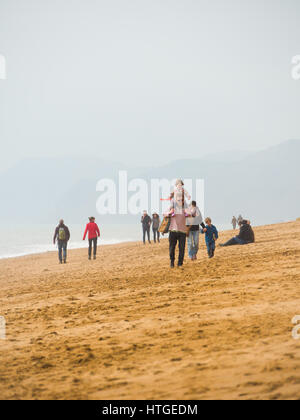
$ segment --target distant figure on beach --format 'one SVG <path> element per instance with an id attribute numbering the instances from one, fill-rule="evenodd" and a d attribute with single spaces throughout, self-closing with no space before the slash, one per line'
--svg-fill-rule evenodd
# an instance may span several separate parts
<path id="1" fill-rule="evenodd" d="M 150 235 L 150 229 L 152 221 L 151 217 L 148 215 L 146 210 L 145 210 L 141 219 L 142 226 L 143 232 L 143 243 L 146 244 L 146 233 L 147 235 L 149 244 L 151 244 Z"/>
<path id="2" fill-rule="evenodd" d="M 89 222 L 86 226 L 86 228 L 84 233 L 83 240 L 85 240 L 88 233 L 89 246 L 88 251 L 88 257 L 90 261 L 92 257 L 92 249 L 93 251 L 93 256 L 94 260 L 96 260 L 97 250 L 97 246 L 98 238 L 100 238 L 100 231 L 98 226 L 95 222 L 95 217 L 89 217 Z"/>
<path id="3" fill-rule="evenodd" d="M 218 238 L 218 232 L 217 228 L 213 225 L 212 226 L 212 221 L 209 217 L 205 219 L 205 223 L 206 223 L 205 229 L 202 229 L 202 233 L 205 233 L 205 239 L 209 258 L 213 258 L 214 257 L 216 245 L 215 246 L 216 241 Z"/>
<path id="4" fill-rule="evenodd" d="M 220 246 L 224 247 L 236 245 L 244 245 L 252 243 L 256 242 L 255 241 L 255 235 L 250 223 L 250 221 L 244 220 L 240 223 L 239 222 L 240 230 L 239 235 L 231 239 L 227 242 L 224 244 L 220 244 Z"/>
<path id="5" fill-rule="evenodd" d="M 200 224 L 204 229 L 205 227 L 203 222 L 203 218 L 200 210 L 197 206 L 196 201 L 192 201 L 191 205 L 189 209 L 191 216 L 186 219 L 186 224 L 189 228 L 189 232 L 187 240 L 188 242 L 188 248 L 189 258 L 193 261 L 197 260 L 197 256 L 199 248 L 199 242 Z"/>
<path id="6" fill-rule="evenodd" d="M 242 223 L 244 219 L 242 216 L 243 215 L 239 215 L 237 220 L 238 224 Z"/>
<path id="7" fill-rule="evenodd" d="M 233 230 L 236 230 L 237 224 L 238 222 L 236 217 L 234 216 L 233 215 L 232 222 Z"/>
<path id="8" fill-rule="evenodd" d="M 70 238 L 70 232 L 68 227 L 64 224 L 64 220 L 60 220 L 58 225 L 55 230 L 55 231 L 53 240 L 54 246 L 57 240 L 58 248 L 58 253 L 60 265 L 64 262 L 65 265 L 67 261 L 67 245 Z"/>
<path id="9" fill-rule="evenodd" d="M 160 234 L 159 229 L 161 221 L 159 215 L 156 213 L 155 212 L 152 216 L 152 227 L 154 240 L 155 244 L 156 242 L 160 243 Z"/>

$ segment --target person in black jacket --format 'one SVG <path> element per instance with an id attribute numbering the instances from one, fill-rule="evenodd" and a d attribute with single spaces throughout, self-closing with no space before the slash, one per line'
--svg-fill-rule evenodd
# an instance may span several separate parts
<path id="1" fill-rule="evenodd" d="M 65 265 L 67 261 L 67 245 L 70 238 L 70 232 L 67 226 L 65 225 L 63 220 L 60 220 L 59 224 L 56 228 L 54 235 L 53 242 L 55 246 L 55 244 L 57 239 L 58 249 L 58 253 L 60 265 L 64 262 Z"/>
<path id="2" fill-rule="evenodd" d="M 240 230 L 239 235 L 231 239 L 227 242 L 225 244 L 221 244 L 220 246 L 225 247 L 225 246 L 242 245 L 253 243 L 255 242 L 255 237 L 254 232 L 250 224 L 250 221 L 243 220 L 243 221 L 239 223 L 240 227 Z"/>
<path id="3" fill-rule="evenodd" d="M 141 221 L 143 229 L 143 242 L 145 245 L 146 241 L 146 233 L 147 235 L 149 244 L 151 244 L 150 237 L 150 228 L 152 223 L 152 219 L 151 218 L 147 213 L 147 211 L 144 211 Z"/>

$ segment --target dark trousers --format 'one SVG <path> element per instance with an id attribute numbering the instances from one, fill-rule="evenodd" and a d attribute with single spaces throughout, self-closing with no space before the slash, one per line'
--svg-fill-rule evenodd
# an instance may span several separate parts
<path id="1" fill-rule="evenodd" d="M 160 232 L 158 231 L 158 227 L 157 229 L 153 228 L 153 232 L 154 242 L 156 243 L 157 241 L 160 242 Z"/>
<path id="2" fill-rule="evenodd" d="M 62 262 L 64 258 L 64 261 L 66 261 L 67 257 L 67 241 L 64 241 L 58 240 L 58 247 L 59 261 Z"/>
<path id="3" fill-rule="evenodd" d="M 208 256 L 213 257 L 215 252 L 216 246 L 215 241 L 211 241 L 206 243 L 207 247 Z"/>
<path id="4" fill-rule="evenodd" d="M 231 239 L 222 246 L 230 246 L 239 245 L 243 245 L 247 244 L 247 242 L 237 237 L 235 237 Z"/>
<path id="5" fill-rule="evenodd" d="M 179 246 L 179 252 L 178 265 L 181 266 L 183 265 L 185 253 L 186 239 L 186 234 L 181 232 L 170 232 L 169 237 L 169 247 L 171 264 L 175 262 L 175 252 L 177 244 L 178 242 Z"/>
<path id="6" fill-rule="evenodd" d="M 143 230 L 143 241 L 145 244 L 146 240 L 146 233 L 147 235 L 149 244 L 150 242 L 150 226 L 148 227 L 144 227 Z"/>
<path id="7" fill-rule="evenodd" d="M 97 244 L 98 238 L 96 237 L 97 238 L 89 239 L 89 247 L 88 254 L 90 258 L 92 255 L 92 247 L 93 249 L 93 255 L 96 256 L 97 254 Z"/>

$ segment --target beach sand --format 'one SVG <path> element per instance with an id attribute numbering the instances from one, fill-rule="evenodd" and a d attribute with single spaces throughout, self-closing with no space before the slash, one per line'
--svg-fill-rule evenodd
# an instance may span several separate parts
<path id="1" fill-rule="evenodd" d="M 207 260 L 203 235 L 198 262 L 187 261 L 184 269 L 169 270 L 167 239 L 159 245 L 145 245 L 134 243 L 101 247 L 97 261 L 87 261 L 87 250 L 70 251 L 68 265 L 58 265 L 56 252 L 0 261 L 0 315 L 5 317 L 7 325 L 7 339 L 0 341 L 0 399 L 300 399 L 300 342 L 292 338 L 292 318 L 300 313 L 300 222 L 282 224 L 255 228 L 257 243 L 248 246 L 217 249 L 215 260 Z M 231 231 L 221 233 L 221 242 L 233 236 Z"/>

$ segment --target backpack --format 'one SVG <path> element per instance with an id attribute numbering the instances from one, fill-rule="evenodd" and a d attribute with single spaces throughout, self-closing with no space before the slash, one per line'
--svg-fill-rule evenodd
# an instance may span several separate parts
<path id="1" fill-rule="evenodd" d="M 58 238 L 61 241 L 66 241 L 66 232 L 64 228 L 62 226 L 60 229 L 59 227 Z"/>

